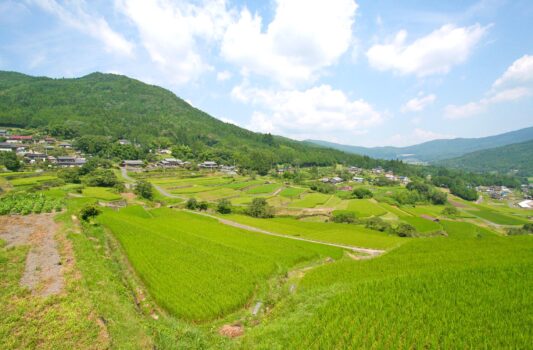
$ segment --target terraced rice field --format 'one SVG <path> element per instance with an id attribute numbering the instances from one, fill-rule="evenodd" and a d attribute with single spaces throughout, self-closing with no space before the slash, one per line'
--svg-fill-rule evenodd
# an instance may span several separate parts
<path id="1" fill-rule="evenodd" d="M 319 205 L 321 205 L 327 202 L 331 197 L 331 195 L 328 195 L 320 193 L 309 193 L 311 194 L 307 194 L 301 199 L 300 199 L 293 201 L 290 205 L 290 207 L 303 208 L 313 208 Z"/>
<path id="2" fill-rule="evenodd" d="M 387 211 L 384 209 L 373 200 L 367 199 L 354 199 L 349 201 L 347 208 L 347 210 L 355 212 L 357 217 L 361 217 L 380 216 L 386 214 Z"/>
<path id="3" fill-rule="evenodd" d="M 107 211 L 97 219 L 112 231 L 123 247 L 130 262 L 160 305 L 178 317 L 190 320 L 204 320 L 220 317 L 245 305 L 258 285 L 263 284 L 269 277 L 282 273 L 297 263 L 329 256 L 338 259 L 344 254 L 341 249 L 322 245 L 285 239 L 239 229 L 218 223 L 215 219 L 200 216 L 185 212 L 176 212 L 169 209 L 159 209 L 151 211 L 149 218 L 139 209 L 129 209 L 118 212 Z"/>
<path id="4" fill-rule="evenodd" d="M 253 344 L 261 344 L 261 348 L 292 349 L 353 349 L 387 348 L 391 349 L 502 348 L 525 349 L 530 347 L 532 336 L 529 328 L 533 306 L 533 237 L 501 237 L 492 235 L 470 238 L 466 235 L 460 239 L 446 238 L 416 239 L 378 258 L 365 261 L 343 261 L 318 268 L 307 273 L 299 286 L 299 293 L 294 299 L 278 308 L 274 319 L 248 333 L 242 343 L 243 348 L 255 348 Z"/>
<path id="5" fill-rule="evenodd" d="M 438 223 L 421 217 L 416 217 L 412 216 L 414 217 L 403 217 L 402 220 L 406 222 L 415 227 L 418 232 L 423 233 L 427 233 L 442 230 L 442 226 Z"/>
<path id="6" fill-rule="evenodd" d="M 489 221 L 496 224 L 503 225 L 520 225 L 528 222 L 527 219 L 522 218 L 517 216 L 507 215 L 485 207 L 480 205 L 476 205 L 477 210 L 467 210 L 467 212 L 473 215 Z"/>
<path id="7" fill-rule="evenodd" d="M 95 187 L 85 187 L 82 192 L 83 196 L 88 197 L 90 197 L 107 201 L 118 200 L 122 198 L 118 193 L 112 192 L 109 188 Z"/>
<path id="8" fill-rule="evenodd" d="M 304 189 L 306 188 L 287 187 L 282 190 L 279 195 L 283 197 L 293 198 L 293 199 L 298 197 L 308 190 Z"/>
<path id="9" fill-rule="evenodd" d="M 269 194 L 273 193 L 280 188 L 281 188 L 281 185 L 277 183 L 274 183 L 270 184 L 265 184 L 257 186 L 255 186 L 245 191 L 248 194 Z"/>
<path id="10" fill-rule="evenodd" d="M 344 224 L 317 222 L 303 221 L 288 217 L 284 218 L 262 219 L 253 218 L 248 216 L 232 214 L 234 215 L 225 215 L 224 218 L 271 232 L 281 234 L 297 236 L 321 241 L 369 248 L 382 249 L 389 249 L 405 242 L 408 240 L 397 236 L 368 229 L 362 226 L 348 224 Z"/>

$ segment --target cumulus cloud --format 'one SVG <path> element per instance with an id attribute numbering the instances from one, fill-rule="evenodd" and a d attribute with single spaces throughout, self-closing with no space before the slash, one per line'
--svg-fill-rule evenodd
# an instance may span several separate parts
<path id="1" fill-rule="evenodd" d="M 128 17 L 138 30 L 142 44 L 147 51 L 152 61 L 176 83 L 181 84 L 194 80 L 203 73 L 214 69 L 203 59 L 199 46 L 199 42 L 210 44 L 221 40 L 227 26 L 231 21 L 230 13 L 226 6 L 226 0 L 206 0 L 197 5 L 185 2 L 177 2 L 169 0 L 156 0 L 152 1 L 136 0 L 116 0 L 117 8 Z"/>
<path id="2" fill-rule="evenodd" d="M 281 134 L 299 139 L 312 138 L 317 138 L 342 140 L 346 142 L 355 135 L 365 133 L 367 127 L 379 124 L 383 119 L 382 115 L 370 104 L 361 99 L 351 100 L 343 91 L 334 89 L 328 85 L 322 85 L 305 90 L 285 90 L 277 91 L 252 88 L 243 85 L 235 87 L 232 91 L 232 97 L 240 101 L 252 105 L 256 110 L 253 114 L 248 127 L 255 131 Z"/>
<path id="3" fill-rule="evenodd" d="M 533 56 L 525 55 L 512 63 L 506 70 L 493 84 L 491 90 L 486 93 L 486 97 L 480 99 L 479 101 L 471 102 L 461 105 L 448 105 L 445 109 L 445 117 L 451 119 L 465 118 L 480 114 L 487 111 L 490 106 L 501 103 L 515 101 L 529 96 L 533 96 Z"/>
<path id="4" fill-rule="evenodd" d="M 470 54 L 487 31 L 488 27 L 484 27 L 478 24 L 467 27 L 457 27 L 451 24 L 447 24 L 427 35 L 407 44 L 407 38 L 408 34 L 406 30 L 402 30 L 397 33 L 392 41 L 384 44 L 377 44 L 370 47 L 366 54 L 370 64 L 374 68 L 382 71 L 391 70 L 400 74 L 414 74 L 421 77 L 437 74 L 443 74 L 449 72 L 452 67 L 466 61 Z"/>
<path id="5" fill-rule="evenodd" d="M 225 70 L 223 71 L 217 72 L 217 76 L 216 77 L 218 81 L 225 81 L 231 78 L 232 76 L 231 72 Z"/>
<path id="6" fill-rule="evenodd" d="M 423 110 L 428 106 L 433 103 L 436 99 L 436 96 L 433 94 L 425 95 L 425 97 L 421 91 L 416 98 L 411 99 L 404 104 L 401 109 L 402 113 L 413 112 L 419 112 Z"/>
<path id="7" fill-rule="evenodd" d="M 313 81 L 320 70 L 335 63 L 341 55 L 345 53 L 349 47 L 352 39 L 352 27 L 357 6 L 353 0 L 322 1 L 318 0 L 299 0 L 285 1 L 277 0 L 274 18 L 263 31 L 263 18 L 257 14 L 253 14 L 247 9 L 242 10 L 237 20 L 229 25 L 223 39 L 221 47 L 221 55 L 227 60 L 239 66 L 242 73 L 246 75 L 251 73 L 269 77 L 285 85 Z"/>
<path id="8" fill-rule="evenodd" d="M 507 69 L 502 76 L 495 81 L 493 85 L 494 88 L 500 87 L 506 85 L 533 82 L 533 55 L 525 55 L 513 62 L 513 64 L 509 67 Z"/>
<path id="9" fill-rule="evenodd" d="M 457 106 L 455 105 L 448 105 L 445 109 L 445 118 L 454 119 L 466 118 L 486 111 L 492 105 L 504 102 L 508 102 L 517 100 L 527 96 L 531 96 L 533 91 L 530 89 L 523 87 L 517 87 L 504 90 L 497 93 L 493 94 L 486 98 L 483 98 L 476 102 L 472 102 L 462 105 Z"/>
<path id="10" fill-rule="evenodd" d="M 53 0 L 30 0 L 30 2 L 38 6 L 47 12 L 59 18 L 64 23 L 69 26 L 87 34 L 99 40 L 104 44 L 107 51 L 113 52 L 128 56 L 133 54 L 134 45 L 123 36 L 112 29 L 104 18 L 97 16 L 88 12 L 84 1 L 73 2 L 67 1 L 60 2 Z"/>

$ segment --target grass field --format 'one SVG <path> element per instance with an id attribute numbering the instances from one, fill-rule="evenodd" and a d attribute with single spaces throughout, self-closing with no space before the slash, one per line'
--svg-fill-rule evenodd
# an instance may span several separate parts
<path id="1" fill-rule="evenodd" d="M 447 238 L 416 239 L 379 258 L 367 261 L 345 261 L 321 267 L 308 273 L 300 284 L 300 294 L 279 306 L 274 316 L 263 325 L 252 330 L 244 339 L 242 349 L 305 349 L 388 348 L 392 349 L 455 348 L 529 348 L 533 338 L 530 329 L 533 304 L 533 280 L 532 237 L 501 238 L 496 236 L 486 236 L 481 238 L 459 240 Z"/>
<path id="2" fill-rule="evenodd" d="M 338 258 L 343 254 L 341 249 L 309 243 L 290 240 L 246 231 L 220 224 L 216 220 L 184 212 L 176 212 L 166 209 L 152 211 L 153 218 L 140 217 L 137 213 L 108 211 L 98 219 L 112 231 L 121 243 L 131 263 L 139 274 L 158 303 L 175 315 L 190 320 L 205 320 L 221 316 L 244 306 L 252 295 L 256 287 L 275 274 L 282 273 L 288 268 L 300 262 L 326 256 Z"/>
<path id="3" fill-rule="evenodd" d="M 306 189 L 302 188 L 291 187 L 287 187 L 280 192 L 280 196 L 285 197 L 291 198 L 295 198 L 306 192 Z"/>
<path id="4" fill-rule="evenodd" d="M 244 224 L 259 228 L 276 233 L 303 237 L 326 242 L 337 243 L 362 247 L 381 249 L 388 249 L 396 246 L 406 241 L 406 239 L 372 230 L 356 225 L 303 221 L 291 218 L 258 219 L 247 216 L 234 214 L 223 217 Z"/>
<path id="5" fill-rule="evenodd" d="M 23 177 L 10 180 L 8 181 L 14 186 L 19 186 L 34 185 L 39 183 L 57 179 L 57 177 L 56 176 L 48 175 L 40 175 L 42 176 Z"/>

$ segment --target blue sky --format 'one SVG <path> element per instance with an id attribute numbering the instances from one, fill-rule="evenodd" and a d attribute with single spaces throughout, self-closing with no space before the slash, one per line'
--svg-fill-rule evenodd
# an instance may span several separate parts
<path id="1" fill-rule="evenodd" d="M 96 0 L 86 1 L 34 0 L 0 0 L 0 69 L 53 77 L 78 77 L 97 71 L 127 75 L 171 90 L 197 107 L 220 119 L 260 132 L 269 132 L 298 139 L 311 138 L 362 146 L 407 145 L 438 138 L 487 136 L 533 125 L 533 2 L 529 0 L 436 1 L 272 0 L 268 1 L 180 0 Z"/>

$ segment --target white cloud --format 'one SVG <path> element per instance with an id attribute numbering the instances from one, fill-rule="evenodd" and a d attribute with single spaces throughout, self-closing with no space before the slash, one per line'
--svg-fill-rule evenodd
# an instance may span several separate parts
<path id="1" fill-rule="evenodd" d="M 449 119 L 457 119 L 466 118 L 487 111 L 489 106 L 500 103 L 514 101 L 524 97 L 533 95 L 533 90 L 523 87 L 513 88 L 507 89 L 491 95 L 489 97 L 483 98 L 477 102 L 472 102 L 462 105 L 448 105 L 445 109 L 445 117 Z"/>
<path id="2" fill-rule="evenodd" d="M 317 138 L 348 142 L 354 135 L 359 135 L 366 132 L 367 127 L 379 124 L 383 119 L 382 115 L 378 112 L 368 103 L 363 100 L 352 100 L 343 91 L 334 89 L 328 85 L 322 85 L 305 90 L 286 90 L 276 91 L 251 88 L 242 85 L 235 87 L 232 91 L 232 97 L 242 102 L 251 104 L 256 110 L 253 114 L 248 127 L 255 131 L 281 134 L 298 139 Z"/>
<path id="3" fill-rule="evenodd" d="M 54 0 L 31 0 L 29 2 L 37 5 L 44 10 L 57 17 L 64 23 L 69 26 L 87 34 L 103 42 L 107 51 L 114 52 L 128 56 L 132 56 L 134 45 L 117 32 L 113 31 L 105 19 L 89 13 L 85 8 L 86 6 L 84 1 L 73 2 L 65 1 L 61 4 Z"/>
<path id="4" fill-rule="evenodd" d="M 413 112 L 419 112 L 423 110 L 428 106 L 433 103 L 436 99 L 436 96 L 433 94 L 425 95 L 425 97 L 421 91 L 418 96 L 412 99 L 405 103 L 405 104 L 401 109 L 402 113 Z"/>
<path id="5" fill-rule="evenodd" d="M 226 9 L 226 0 L 206 0 L 197 5 L 188 3 L 165 0 L 146 1 L 142 0 L 116 0 L 117 8 L 127 16 L 137 28 L 143 45 L 158 68 L 167 74 L 174 83 L 182 84 L 198 78 L 202 73 L 213 69 L 203 58 L 199 46 L 200 42 L 208 45 L 220 40 L 231 20 L 229 11 Z"/>
<path id="6" fill-rule="evenodd" d="M 352 38 L 352 27 L 357 6 L 353 0 L 322 1 L 318 0 L 299 0 L 285 1 L 277 0 L 274 19 L 266 27 L 266 31 L 262 31 L 263 21 L 261 16 L 257 14 L 252 15 L 248 9 L 242 10 L 238 19 L 228 27 L 223 39 L 221 49 L 221 55 L 227 60 L 239 66 L 244 75 L 252 73 L 268 77 L 286 85 L 314 80 L 321 69 L 332 65 L 349 48 Z"/>
<path id="7" fill-rule="evenodd" d="M 529 55 L 525 55 L 518 59 L 505 71 L 503 75 L 494 82 L 493 87 L 496 88 L 505 85 L 518 84 L 522 83 L 533 82 L 533 56 Z"/>
<path id="8" fill-rule="evenodd" d="M 232 76 L 231 72 L 225 70 L 223 71 L 217 72 L 217 76 L 216 77 L 218 81 L 225 81 L 231 78 Z"/>
<path id="9" fill-rule="evenodd" d="M 407 31 L 401 29 L 390 43 L 373 45 L 366 53 L 369 62 L 372 67 L 382 71 L 391 70 L 401 74 L 415 74 L 421 77 L 430 75 L 447 73 L 455 65 L 465 62 L 477 44 L 487 31 L 487 27 L 483 27 L 478 24 L 467 27 L 457 27 L 451 24 L 447 24 L 427 35 L 416 40 L 410 44 L 406 44 Z"/>

